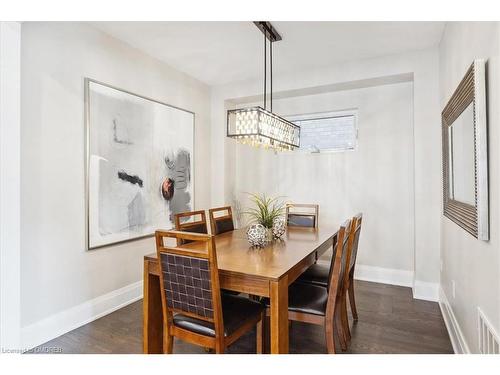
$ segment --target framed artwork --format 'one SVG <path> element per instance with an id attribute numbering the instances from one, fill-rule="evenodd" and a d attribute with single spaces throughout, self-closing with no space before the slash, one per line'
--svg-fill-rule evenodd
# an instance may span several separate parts
<path id="1" fill-rule="evenodd" d="M 152 236 L 157 229 L 171 229 L 175 213 L 193 210 L 194 204 L 193 157 L 194 145 L 194 113 L 87 78 L 85 82 L 86 165 L 86 202 L 87 250 Z"/>

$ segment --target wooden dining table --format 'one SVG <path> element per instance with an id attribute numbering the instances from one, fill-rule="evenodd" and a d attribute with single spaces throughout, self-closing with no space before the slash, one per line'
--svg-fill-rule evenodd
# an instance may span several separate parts
<path id="1" fill-rule="evenodd" d="M 337 228 L 333 226 L 323 225 L 317 228 L 288 227 L 282 239 L 274 241 L 262 248 L 251 248 L 247 240 L 246 231 L 242 228 L 215 236 L 215 241 L 220 282 L 220 288 L 270 298 L 270 323 L 271 353 L 288 353 L 289 342 L 288 305 L 288 286 L 294 281 L 325 252 L 332 247 L 333 236 Z M 143 313 L 143 353 L 163 353 L 163 329 L 159 274 L 159 267 L 156 253 L 144 256 L 144 290 Z M 195 249 L 203 245 L 199 243 L 193 242 L 182 246 Z"/>

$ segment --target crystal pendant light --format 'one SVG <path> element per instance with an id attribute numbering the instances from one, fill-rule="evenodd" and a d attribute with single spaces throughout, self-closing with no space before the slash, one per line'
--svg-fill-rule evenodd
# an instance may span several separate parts
<path id="1" fill-rule="evenodd" d="M 264 36 L 264 108 L 258 106 L 254 107 L 229 110 L 227 112 L 227 136 L 235 139 L 240 143 L 274 149 L 278 151 L 293 150 L 299 147 L 300 143 L 300 127 L 272 112 L 272 43 L 281 39 L 281 37 L 270 23 L 261 21 L 263 22 L 255 22 L 256 26 L 263 32 Z M 266 109 L 267 57 L 267 39 L 270 43 L 270 81 L 271 85 L 270 102 L 270 111 Z"/>

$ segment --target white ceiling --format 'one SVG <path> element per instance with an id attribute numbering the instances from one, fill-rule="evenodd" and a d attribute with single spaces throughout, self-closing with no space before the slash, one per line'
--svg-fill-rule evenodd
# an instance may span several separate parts
<path id="1" fill-rule="evenodd" d="M 261 79 L 263 72 L 263 35 L 252 22 L 92 22 L 93 26 L 167 63 L 178 70 L 188 74 L 210 85 L 217 85 L 251 79 Z M 274 43 L 274 73 L 278 74 L 293 71 L 297 72 L 324 67 L 335 63 L 370 58 L 422 49 L 437 45 L 440 41 L 444 26 L 443 22 L 272 22 L 284 40 Z"/>

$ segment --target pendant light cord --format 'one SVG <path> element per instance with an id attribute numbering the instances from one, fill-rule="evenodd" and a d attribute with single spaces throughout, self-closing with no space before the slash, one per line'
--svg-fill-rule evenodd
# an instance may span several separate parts
<path id="1" fill-rule="evenodd" d="M 266 93 L 267 89 L 266 85 L 267 81 L 267 37 L 265 31 L 264 34 L 264 109 L 266 109 Z"/>
<path id="2" fill-rule="evenodd" d="M 267 29 L 264 29 L 264 86 L 264 109 L 266 109 L 267 103 L 267 38 Z M 269 40 L 270 44 L 270 110 L 272 113 L 273 107 L 273 41 L 270 36 Z"/>
<path id="3" fill-rule="evenodd" d="M 271 113 L 273 110 L 273 52 L 272 54 L 273 48 L 272 50 L 273 43 L 272 45 L 273 41 L 271 40 L 270 40 L 270 107 Z"/>

